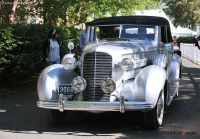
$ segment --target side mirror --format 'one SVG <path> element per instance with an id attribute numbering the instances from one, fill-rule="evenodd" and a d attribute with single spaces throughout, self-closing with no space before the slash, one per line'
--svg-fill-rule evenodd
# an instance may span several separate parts
<path id="1" fill-rule="evenodd" d="M 158 45 L 158 49 L 160 52 L 165 49 L 165 44 L 162 42 L 161 41 Z"/>
<path id="2" fill-rule="evenodd" d="M 74 44 L 71 42 L 68 43 L 68 47 L 69 49 L 71 54 L 71 50 L 74 49 Z"/>
<path id="3" fill-rule="evenodd" d="M 162 53 L 163 50 L 165 50 L 165 44 L 163 42 L 159 42 L 158 45 L 158 49 L 159 53 Z"/>

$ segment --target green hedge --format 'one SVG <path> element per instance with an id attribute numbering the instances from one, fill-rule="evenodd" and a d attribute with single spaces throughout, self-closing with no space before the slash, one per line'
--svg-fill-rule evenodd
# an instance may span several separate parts
<path id="1" fill-rule="evenodd" d="M 188 36 L 186 37 L 178 37 L 177 40 L 177 44 L 180 48 L 180 43 L 194 43 L 195 37 L 196 36 Z"/>
<path id="2" fill-rule="evenodd" d="M 3 82 L 3 81 L 8 80 L 14 77 L 15 78 L 27 78 L 27 76 L 32 76 L 39 73 L 47 66 L 42 60 L 42 46 L 44 41 L 47 37 L 49 30 L 55 28 L 55 27 L 48 25 L 32 24 L 28 25 L 18 24 L 0 24 L 0 84 L 4 83 Z M 74 52 L 78 53 L 80 30 L 72 28 L 73 27 L 60 26 L 62 27 L 56 27 L 60 30 L 61 47 L 64 54 L 69 52 L 68 48 L 67 47 L 68 42 L 74 42 L 75 48 Z"/>

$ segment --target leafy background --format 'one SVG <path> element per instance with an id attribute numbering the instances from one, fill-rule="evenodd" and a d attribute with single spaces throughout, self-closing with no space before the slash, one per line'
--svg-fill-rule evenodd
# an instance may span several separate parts
<path id="1" fill-rule="evenodd" d="M 0 24 L 0 78 L 1 76 L 0 81 L 1 84 L 6 83 L 5 80 L 6 81 L 10 82 L 13 78 L 23 80 L 21 79 L 29 77 L 36 75 L 41 72 L 41 70 L 45 68 L 47 65 L 43 62 L 42 57 L 42 46 L 44 42 L 44 41 L 47 37 L 48 31 L 51 29 L 56 28 L 60 31 L 61 47 L 63 54 L 69 53 L 67 46 L 68 42 L 73 42 L 75 45 L 75 49 L 72 51 L 78 55 L 79 39 L 81 30 L 76 29 L 71 27 L 62 26 L 56 27 L 50 25 L 30 24 Z"/>

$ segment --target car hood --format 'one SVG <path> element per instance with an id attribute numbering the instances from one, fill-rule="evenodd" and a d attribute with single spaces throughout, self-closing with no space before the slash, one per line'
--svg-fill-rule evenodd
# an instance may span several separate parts
<path id="1" fill-rule="evenodd" d="M 129 42 L 119 41 L 111 41 L 109 42 L 92 43 L 91 43 L 86 46 L 84 50 L 84 52 L 88 53 L 86 52 L 90 51 L 91 52 L 97 51 L 95 52 L 104 52 L 112 54 L 115 53 L 119 53 L 123 55 L 124 54 L 131 53 L 135 53 L 148 51 L 155 50 L 156 47 L 154 46 L 152 42 L 146 41 L 136 41 L 132 42 L 128 41 Z"/>

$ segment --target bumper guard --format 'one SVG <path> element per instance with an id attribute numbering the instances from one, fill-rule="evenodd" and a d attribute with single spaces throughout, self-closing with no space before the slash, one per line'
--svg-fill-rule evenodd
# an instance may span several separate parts
<path id="1" fill-rule="evenodd" d="M 126 111 L 131 111 L 144 110 L 148 110 L 153 109 L 154 106 L 153 103 L 149 102 L 126 102 L 124 99 L 124 97 L 121 97 L 119 102 L 96 102 L 78 101 L 66 101 L 62 99 L 62 95 L 60 95 L 59 100 L 60 101 L 43 101 L 39 100 L 37 103 L 37 106 L 41 108 L 50 109 L 55 109 L 61 111 L 59 112 L 63 112 L 65 110 L 69 110 L 88 111 L 119 111 L 122 113 L 124 113 L 126 109 Z"/>

